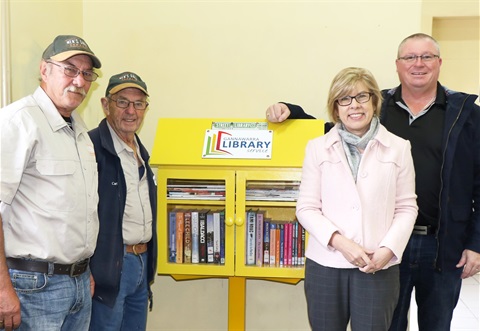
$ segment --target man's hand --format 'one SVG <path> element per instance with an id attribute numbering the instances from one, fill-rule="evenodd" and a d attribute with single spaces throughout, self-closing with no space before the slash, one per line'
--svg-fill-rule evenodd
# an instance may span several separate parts
<path id="1" fill-rule="evenodd" d="M 19 327 L 21 321 L 20 306 L 20 302 L 16 293 L 12 285 L 9 276 L 0 286 L 0 329 L 3 325 L 4 330 L 10 331 Z"/>
<path id="2" fill-rule="evenodd" d="M 291 113 L 289 109 L 285 104 L 281 103 L 276 103 L 270 106 L 269 106 L 266 112 L 266 119 L 271 122 L 274 123 L 280 123 L 284 121 L 289 117 L 290 113 Z"/>
<path id="3" fill-rule="evenodd" d="M 94 293 L 95 286 L 95 282 L 92 274 L 90 272 L 90 289 L 91 297 L 93 297 Z"/>
<path id="4" fill-rule="evenodd" d="M 7 265 L 4 247 L 4 237 L 2 216 L 0 214 L 0 329 L 10 331 L 19 327 L 21 322 L 21 314 L 20 301 L 13 287 Z"/>
<path id="5" fill-rule="evenodd" d="M 459 262 L 456 266 L 458 268 L 462 268 L 463 266 L 463 271 L 460 278 L 464 279 L 472 276 L 479 272 L 480 272 L 480 253 L 474 252 L 476 251 L 468 250 L 467 249 L 462 252 L 462 254 L 461 258 Z"/>

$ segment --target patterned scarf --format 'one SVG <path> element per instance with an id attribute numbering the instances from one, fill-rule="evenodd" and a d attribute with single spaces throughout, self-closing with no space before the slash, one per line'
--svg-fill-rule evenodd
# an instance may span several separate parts
<path id="1" fill-rule="evenodd" d="M 361 137 L 359 137 L 347 131 L 342 123 L 341 124 L 338 129 L 339 134 L 341 138 L 345 153 L 351 170 L 356 183 L 357 177 L 358 170 L 362 155 L 359 150 L 365 150 L 369 141 L 377 134 L 379 126 L 378 127 L 379 121 L 375 115 L 372 119 L 369 130 Z"/>

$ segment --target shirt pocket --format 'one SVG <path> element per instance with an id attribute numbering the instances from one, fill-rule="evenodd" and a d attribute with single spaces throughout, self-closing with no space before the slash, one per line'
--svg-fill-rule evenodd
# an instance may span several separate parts
<path id="1" fill-rule="evenodd" d="M 37 160 L 36 164 L 36 168 L 39 173 L 42 180 L 37 188 L 36 193 L 37 202 L 40 208 L 47 210 L 64 212 L 74 210 L 77 203 L 77 192 L 79 184 L 83 182 L 83 178 L 75 178 L 77 171 L 77 165 L 75 161 L 69 160 Z"/>

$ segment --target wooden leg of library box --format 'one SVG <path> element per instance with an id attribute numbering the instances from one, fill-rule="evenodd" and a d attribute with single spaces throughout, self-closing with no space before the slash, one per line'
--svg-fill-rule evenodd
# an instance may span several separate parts
<path id="1" fill-rule="evenodd" d="M 246 277 L 229 277 L 228 310 L 228 331 L 241 331 L 245 330 L 245 307 L 246 297 Z"/>

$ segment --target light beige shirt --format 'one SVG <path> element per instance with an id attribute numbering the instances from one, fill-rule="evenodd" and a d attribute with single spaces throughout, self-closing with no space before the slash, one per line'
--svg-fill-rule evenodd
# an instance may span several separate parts
<path id="1" fill-rule="evenodd" d="M 99 226 L 97 211 L 98 199 L 98 174 L 93 145 L 88 135 L 86 126 L 77 113 L 72 112 L 73 126 L 74 130 L 70 129 L 42 88 L 38 87 L 34 94 L 21 99 L 0 110 L 0 212 L 2 216 L 5 241 L 6 257 L 22 257 L 68 264 L 90 257 L 95 249 Z"/>
<path id="2" fill-rule="evenodd" d="M 113 141 L 115 150 L 121 161 L 121 165 L 125 176 L 127 194 L 126 195 L 126 202 L 124 211 L 122 227 L 124 244 L 134 244 L 148 242 L 152 236 L 152 214 L 149 196 L 148 183 L 146 173 L 146 169 L 143 173 L 143 177 L 139 178 L 139 165 L 146 166 L 141 157 L 138 144 L 135 138 L 135 145 L 137 150 L 138 162 L 133 150 L 123 141 L 117 135 L 108 122 L 107 122 Z"/>

